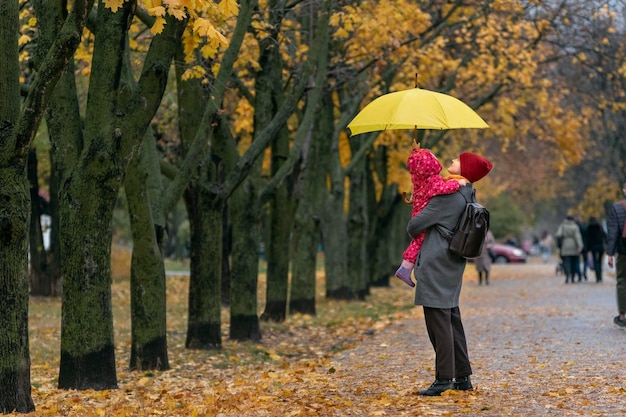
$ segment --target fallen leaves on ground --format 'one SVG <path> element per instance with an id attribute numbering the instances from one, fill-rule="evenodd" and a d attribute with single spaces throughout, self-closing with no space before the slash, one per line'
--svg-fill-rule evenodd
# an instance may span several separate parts
<path id="1" fill-rule="evenodd" d="M 625 334 L 610 325 L 610 313 L 614 308 L 614 283 L 564 285 L 549 264 L 495 265 L 490 286 L 477 286 L 472 266 L 468 266 L 461 304 L 473 368 L 474 392 L 449 391 L 440 397 L 420 397 L 416 391 L 426 388 L 434 379 L 434 354 L 428 340 L 420 308 L 411 307 L 412 290 L 395 278 L 389 288 L 373 288 L 368 301 L 351 303 L 321 300 L 318 317 L 295 315 L 282 324 L 263 323 L 263 339 L 258 343 L 238 343 L 226 340 L 221 351 L 184 350 L 184 281 L 172 282 L 168 289 L 168 338 L 171 370 L 163 372 L 127 372 L 129 327 L 123 313 L 116 313 L 116 332 L 119 389 L 100 391 L 56 390 L 58 360 L 54 351 L 58 345 L 58 301 L 36 300 L 31 308 L 31 340 L 33 399 L 38 410 L 29 415 L 98 416 L 448 416 L 466 415 L 497 416 L 573 416 L 578 415 L 609 416 L 620 414 L 626 385 L 619 380 L 622 372 L 622 350 L 614 344 L 624 341 Z M 123 283 L 115 284 L 116 304 L 124 306 L 128 295 Z"/>

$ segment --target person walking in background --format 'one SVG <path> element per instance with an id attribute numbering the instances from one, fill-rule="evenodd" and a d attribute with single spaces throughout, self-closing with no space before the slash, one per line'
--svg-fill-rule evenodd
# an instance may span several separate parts
<path id="1" fill-rule="evenodd" d="M 602 227 L 597 218 L 592 216 L 589 220 L 586 231 L 586 235 L 587 247 L 591 255 L 597 283 L 602 282 L 602 268 L 603 256 L 605 248 L 606 239 L 606 235 Z"/>
<path id="2" fill-rule="evenodd" d="M 420 391 L 419 395 L 438 396 L 449 389 L 468 390 L 473 389 L 470 379 L 472 373 L 459 306 L 459 301 L 465 267 L 468 260 L 455 254 L 448 249 L 449 243 L 438 228 L 453 230 L 473 193 L 472 184 L 468 184 L 455 193 L 433 197 L 419 214 L 411 218 L 407 226 L 407 232 L 412 239 L 422 233 L 426 234 L 415 267 L 415 305 L 422 305 L 428 335 L 435 352 L 435 380 L 428 389 Z M 447 168 L 450 174 L 463 176 L 471 183 L 478 181 L 492 169 L 492 163 L 477 154 L 463 153 Z"/>
<path id="3" fill-rule="evenodd" d="M 459 191 L 459 187 L 467 184 L 469 181 L 461 176 L 444 178 L 439 175 L 442 169 L 442 166 L 436 157 L 430 150 L 421 148 L 414 140 L 413 145 L 413 149 L 407 161 L 407 166 L 411 176 L 413 187 L 412 195 L 409 202 L 413 203 L 412 216 L 417 215 L 427 204 L 434 195 L 449 194 Z M 411 279 L 411 274 L 424 238 L 424 234 L 422 233 L 412 240 L 403 254 L 403 260 L 395 275 L 411 287 L 416 286 Z"/>
<path id="4" fill-rule="evenodd" d="M 481 254 L 479 257 L 474 260 L 474 264 L 478 274 L 479 285 L 482 285 L 484 275 L 486 285 L 489 285 L 489 277 L 492 261 L 490 250 L 488 246 L 495 241 L 494 237 L 490 229 L 486 235 Z"/>
<path id="5" fill-rule="evenodd" d="M 614 318 L 614 323 L 621 327 L 626 327 L 626 239 L 623 238 L 623 232 L 626 219 L 626 198 L 622 200 L 613 204 L 609 213 L 607 224 L 607 241 L 606 252 L 608 256 L 608 266 L 612 268 L 615 266 L 616 270 L 616 282 L 617 304 L 619 315 Z M 622 190 L 625 197 L 626 197 L 626 183 L 624 183 Z"/>
<path id="6" fill-rule="evenodd" d="M 564 274 L 565 272 L 566 278 L 565 283 L 574 282 L 574 275 L 578 272 L 580 275 L 580 268 L 576 266 L 579 265 L 580 252 L 582 251 L 583 245 L 582 238 L 579 227 L 575 221 L 573 216 L 568 215 L 564 221 L 559 226 L 556 233 L 557 239 L 561 239 L 560 253 L 563 260 Z"/>
<path id="7" fill-rule="evenodd" d="M 548 263 L 551 257 L 554 244 L 554 239 L 550 233 L 546 230 L 544 230 L 541 237 L 539 245 L 540 245 L 541 255 L 544 263 Z"/>
<path id="8" fill-rule="evenodd" d="M 581 279 L 581 273 L 583 278 L 586 282 L 588 279 L 587 275 L 588 263 L 588 257 L 589 251 L 587 241 L 587 225 L 585 225 L 581 217 L 577 216 L 575 220 L 580 230 L 581 235 L 583 243 L 583 247 L 581 252 L 582 264 L 582 271 L 580 267 L 580 262 L 577 263 L 578 268 L 578 272 L 579 282 Z"/>

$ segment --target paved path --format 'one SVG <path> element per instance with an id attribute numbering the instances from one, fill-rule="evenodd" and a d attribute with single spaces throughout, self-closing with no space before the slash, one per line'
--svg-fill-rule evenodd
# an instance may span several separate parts
<path id="1" fill-rule="evenodd" d="M 332 363 L 342 375 L 339 392 L 357 402 L 359 397 L 391 398 L 386 415 L 470 415 L 515 416 L 626 415 L 626 331 L 617 328 L 611 321 L 616 312 L 615 280 L 608 274 L 602 283 L 586 282 L 566 285 L 562 276 L 556 276 L 554 264 L 545 265 L 535 261 L 524 265 L 493 265 L 491 286 L 477 286 L 472 265 L 468 265 L 468 275 L 462 292 L 461 307 L 474 373 L 473 380 L 476 390 L 470 394 L 458 394 L 430 399 L 413 395 L 419 389 L 426 388 L 434 377 L 434 354 L 428 340 L 421 309 L 416 308 L 410 318 L 404 319 L 366 340 L 354 349 L 341 353 Z M 407 288 L 407 297 L 412 297 L 412 292 Z"/>

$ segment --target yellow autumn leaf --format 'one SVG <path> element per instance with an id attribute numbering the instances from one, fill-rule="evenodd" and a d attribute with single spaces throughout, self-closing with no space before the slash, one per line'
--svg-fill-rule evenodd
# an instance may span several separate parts
<path id="1" fill-rule="evenodd" d="M 166 12 L 166 9 L 162 6 L 156 6 L 158 7 L 153 7 L 148 9 L 148 11 L 150 15 L 160 17 L 165 16 Z"/>
<path id="2" fill-rule="evenodd" d="M 161 33 L 162 33 L 166 23 L 165 19 L 162 17 L 157 17 L 157 18 L 154 23 L 150 30 L 153 35 L 157 35 Z"/>
<path id="3" fill-rule="evenodd" d="M 124 2 L 124 0 L 104 0 L 104 3 L 106 7 L 110 9 L 113 13 L 117 12 L 117 10 L 121 8 Z"/>
<path id="4" fill-rule="evenodd" d="M 214 58 L 216 55 L 218 51 L 216 48 L 209 44 L 205 45 L 201 48 L 201 53 L 203 58 Z"/>
<path id="5" fill-rule="evenodd" d="M 349 36 L 349 32 L 342 27 L 337 29 L 334 34 L 334 37 L 338 39 L 347 39 Z"/>
<path id="6" fill-rule="evenodd" d="M 238 15 L 238 5 L 236 1 L 234 0 L 222 0 L 218 5 L 218 11 L 224 16 L 229 17 Z"/>
<path id="7" fill-rule="evenodd" d="M 31 38 L 28 36 L 24 34 L 20 36 L 18 40 L 18 45 L 21 46 L 25 45 L 30 42 Z"/>
<path id="8" fill-rule="evenodd" d="M 187 14 L 185 10 L 183 9 L 177 8 L 169 9 L 169 14 L 170 14 L 176 18 L 178 20 L 182 20 L 186 18 L 187 16 Z"/>
<path id="9" fill-rule="evenodd" d="M 201 36 L 209 37 L 211 33 L 215 31 L 213 24 L 207 19 L 203 18 L 199 18 L 194 21 L 193 26 L 193 32 L 194 32 Z"/>

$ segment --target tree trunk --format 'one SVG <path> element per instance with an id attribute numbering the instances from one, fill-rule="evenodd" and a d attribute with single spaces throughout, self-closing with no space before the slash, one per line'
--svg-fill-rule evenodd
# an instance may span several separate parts
<path id="1" fill-rule="evenodd" d="M 283 322 L 286 316 L 287 305 L 289 270 L 289 244 L 294 205 L 286 182 L 282 182 L 273 193 L 270 201 L 268 233 L 264 242 L 266 246 L 267 272 L 266 303 L 261 319 L 267 321 Z M 286 11 L 283 2 L 271 0 L 268 5 L 274 12 L 270 14 L 270 26 L 274 31 L 266 34 L 259 41 L 261 55 L 259 61 L 261 70 L 257 76 L 255 87 L 256 91 L 255 102 L 255 129 L 261 129 L 267 125 L 278 110 L 278 104 L 283 101 L 284 88 L 282 79 L 284 68 L 278 45 L 275 41 L 279 35 L 279 30 Z M 284 127 L 272 143 L 271 152 L 271 176 L 275 175 L 288 158 L 290 149 L 290 139 L 288 130 Z"/>
<path id="2" fill-rule="evenodd" d="M 17 0 L 0 2 L 0 14 L 3 18 L 0 24 L 0 118 L 0 199 L 0 255 L 0 330 L 0 410 L 1 414 L 15 411 L 26 413 L 35 410 L 31 395 L 28 320 L 28 233 L 30 209 L 29 188 L 26 172 L 26 149 L 15 149 L 16 141 L 14 129 L 20 114 L 20 102 L 18 50 L 19 5 Z"/>
<path id="3" fill-rule="evenodd" d="M 98 179 L 85 175 L 92 170 L 87 161 L 87 166 L 79 165 L 76 171 L 84 174 L 72 177 L 67 188 L 61 192 L 61 201 L 60 220 L 64 226 L 61 232 L 62 261 L 64 276 L 61 341 L 61 354 L 59 378 L 59 389 L 94 389 L 99 390 L 117 388 L 115 361 L 113 322 L 111 299 L 111 284 L 110 265 L 112 202 L 116 201 L 118 188 L 114 186 L 102 187 L 95 194 L 93 184 L 98 183 Z M 113 177 L 110 172 L 99 173 L 98 177 Z M 72 196 L 82 196 L 78 201 Z M 96 147 L 101 146 L 96 142 L 92 142 Z"/>
<path id="4" fill-rule="evenodd" d="M 369 231 L 369 223 L 367 201 L 367 157 L 363 157 L 353 166 L 349 176 L 350 184 L 348 218 L 348 252 L 350 255 L 348 258 L 348 264 L 349 284 L 357 299 L 364 300 L 369 291 L 369 273 L 370 267 L 367 255 L 367 247 Z M 362 146 L 363 138 L 358 136 L 355 138 L 351 138 L 350 143 L 353 156 L 357 149 Z"/>
<path id="5" fill-rule="evenodd" d="M 324 249 L 326 282 L 326 296 L 330 299 L 355 299 L 356 295 L 349 284 L 348 269 L 348 244 L 347 222 L 344 207 L 345 192 L 344 181 L 344 171 L 339 160 L 339 147 L 337 143 L 338 139 L 333 134 L 326 134 L 316 135 L 322 143 L 322 152 L 329 152 L 327 170 L 330 180 L 330 189 L 327 195 L 320 214 L 320 227 Z M 332 112 L 332 98 L 326 93 L 322 106 L 325 111 L 325 117 L 329 117 L 328 112 Z"/>
<path id="6" fill-rule="evenodd" d="M 31 270 L 31 293 L 35 295 L 52 296 L 60 294 L 61 278 L 60 253 L 58 229 L 58 185 L 53 183 L 58 177 L 54 172 L 55 166 L 54 153 L 63 152 L 71 153 L 76 147 L 66 148 L 61 151 L 55 144 L 58 133 L 68 134 L 72 132 L 72 128 L 81 123 L 78 111 L 78 104 L 71 101 L 75 94 L 75 89 L 71 90 L 74 80 L 73 64 L 70 59 L 65 69 L 51 95 L 49 105 L 46 111 L 48 124 L 47 129 L 52 146 L 50 152 L 52 169 L 50 181 L 50 197 L 48 214 L 50 219 L 50 247 L 43 250 L 39 262 L 42 267 Z M 32 3 L 37 15 L 40 34 L 34 56 L 35 65 L 39 66 L 44 59 L 54 41 L 58 36 L 64 21 L 67 17 L 67 10 L 65 2 L 57 0 L 53 1 L 46 1 L 36 0 Z M 51 113 L 50 108 L 59 105 L 59 97 L 66 103 L 76 104 L 76 112 L 72 114 L 63 114 L 61 123 L 54 123 L 54 117 L 49 118 Z M 37 208 L 34 204 L 32 223 L 39 221 L 39 217 L 35 215 Z M 30 177 L 33 182 L 37 175 L 36 169 Z M 60 110 L 69 110 L 62 106 Z M 65 139 L 66 143 L 70 143 L 70 139 Z M 72 84 L 67 83 L 71 79 Z M 31 245 L 31 253 L 33 249 Z"/>
<path id="7" fill-rule="evenodd" d="M 61 235 L 64 278 L 61 359 L 59 382 L 60 388 L 93 389 L 113 388 L 117 386 L 112 328 L 110 258 L 112 213 L 128 162 L 139 148 L 147 128 L 158 108 L 166 86 L 172 58 L 186 24 L 186 19 L 179 20 L 168 15 L 164 32 L 152 39 L 136 89 L 128 88 L 121 90 L 126 32 L 134 10 L 134 3 L 127 2 L 114 14 L 104 3 L 100 3 L 97 17 L 92 69 L 85 121 L 85 143 L 77 163 L 64 179 L 61 194 L 63 204 L 60 217 L 64 227 Z"/>
<path id="8" fill-rule="evenodd" d="M 332 116 L 332 110 L 323 106 L 317 106 L 313 113 L 319 121 L 316 126 L 311 126 L 307 133 L 308 139 L 303 147 L 302 164 L 295 194 L 299 199 L 294 221 L 293 236 L 293 254 L 291 296 L 289 304 L 289 314 L 299 313 L 316 315 L 316 273 L 318 249 L 321 239 L 320 228 L 320 215 L 322 203 L 327 196 L 326 171 L 328 167 L 327 159 L 323 157 L 325 148 L 329 144 L 323 139 L 332 136 L 334 120 L 325 116 Z"/>
<path id="9" fill-rule="evenodd" d="M 0 412 L 7 413 L 14 411 L 25 413 L 35 410 L 31 395 L 28 320 L 28 262 L 27 258 L 28 248 L 27 240 L 30 209 L 28 189 L 28 183 L 24 174 L 24 167 L 7 167 L 3 160 L 0 166 L 0 199 L 3 203 L 0 209 L 0 251 L 2 257 L 0 264 L 0 326 L 3 333 L 0 337 L 0 406 Z M 6 143 L 4 138 L 0 132 L 0 143 Z"/>
<path id="10" fill-rule="evenodd" d="M 379 286 L 388 286 L 390 282 L 390 278 L 401 263 L 401 256 L 403 249 L 402 243 L 408 243 L 408 238 L 403 238 L 406 234 L 406 224 L 410 217 L 410 206 L 403 204 L 396 185 L 395 184 L 391 187 L 386 187 L 377 206 L 379 209 L 376 214 L 377 218 L 375 230 L 369 240 L 370 240 L 368 255 L 374 262 L 372 266 L 372 285 Z M 404 224 L 398 221 L 399 218 L 405 221 Z"/>
<path id="11" fill-rule="evenodd" d="M 221 330 L 221 278 L 223 209 L 222 200 L 215 200 L 204 187 L 193 181 L 185 193 L 185 200 L 189 216 L 191 235 L 189 304 L 189 314 L 185 347 L 193 349 L 221 349 L 222 345 Z M 201 181 L 205 181 L 209 177 L 205 174 L 200 176 Z M 208 168 L 202 167 L 203 172 Z"/>
<path id="12" fill-rule="evenodd" d="M 147 186 L 147 174 L 140 159 L 145 157 L 143 152 L 130 162 L 127 175 L 124 182 L 133 239 L 133 249 L 131 265 L 131 353 L 129 366 L 131 370 L 145 370 L 150 369 L 165 370 L 169 369 L 167 346 L 165 269 L 155 229 Z M 152 141 L 146 141 L 151 145 Z"/>
<path id="13" fill-rule="evenodd" d="M 190 234 L 190 278 L 188 300 L 188 320 L 185 347 L 192 349 L 222 349 L 221 325 L 221 315 L 223 243 L 223 225 L 224 199 L 210 192 L 209 185 L 218 182 L 217 176 L 223 168 L 218 157 L 207 154 L 196 169 L 184 192 L 183 196 L 189 220 Z M 192 144 L 198 133 L 211 92 L 199 79 L 182 80 L 182 75 L 186 66 L 177 66 L 177 79 L 180 121 L 179 129 L 184 152 L 188 156 Z M 181 49 L 178 53 L 181 63 L 183 62 Z M 214 143 L 221 139 L 215 138 Z"/>
<path id="14" fill-rule="evenodd" d="M 230 266 L 230 255 L 232 251 L 232 230 L 228 220 L 228 210 L 226 204 L 222 210 L 223 215 L 222 228 L 222 257 L 221 264 L 222 268 L 221 281 L 221 304 L 226 307 L 230 306 L 231 277 Z"/>
<path id="15" fill-rule="evenodd" d="M 261 339 L 261 332 L 257 310 L 258 303 L 257 298 L 259 232 L 258 227 L 258 214 L 250 209 L 255 206 L 256 194 L 250 180 L 245 180 L 242 184 L 233 194 L 229 201 L 229 209 L 233 223 L 233 237 L 232 266 L 231 271 L 234 278 L 231 282 L 230 331 L 230 338 L 234 340 L 250 340 L 257 341 Z"/>
<path id="16" fill-rule="evenodd" d="M 269 242 L 267 246 L 267 280 L 266 303 L 261 319 L 267 321 L 282 322 L 286 319 L 290 253 L 290 241 L 294 212 L 294 200 L 289 195 L 286 184 L 283 184 L 277 192 L 271 202 L 270 213 L 270 223 Z"/>
<path id="17" fill-rule="evenodd" d="M 54 288 L 53 295 L 62 295 L 61 247 L 60 236 L 59 192 L 63 179 L 67 178 L 71 169 L 76 165 L 83 142 L 83 136 L 76 83 L 74 76 L 74 62 L 70 61 L 58 82 L 46 111 L 46 124 L 51 145 L 50 156 L 51 165 L 50 186 L 50 197 L 49 208 L 51 224 L 49 259 L 49 266 L 54 274 L 52 284 Z"/>
<path id="18" fill-rule="evenodd" d="M 235 190 L 229 201 L 229 216 L 233 224 L 233 244 L 231 273 L 234 278 L 231 282 L 231 310 L 230 338 L 234 340 L 261 340 L 261 334 L 257 308 L 258 302 L 257 287 L 260 237 L 258 232 L 260 213 L 258 189 L 253 184 L 261 171 L 261 162 L 257 159 L 252 165 L 246 180 Z M 282 82 L 282 68 L 276 39 L 271 33 L 259 40 L 260 53 L 259 62 L 260 70 L 255 79 L 254 114 L 254 136 L 259 135 L 270 123 L 278 110 L 280 95 L 283 89 Z M 272 282 L 267 282 L 270 293 L 282 279 L 284 285 L 285 270 L 280 271 L 272 265 Z M 277 6 L 272 16 L 276 24 L 281 21 L 284 10 Z M 273 155 L 272 170 L 277 169 L 277 158 L 284 157 L 284 153 L 280 155 Z M 284 143 L 280 145 L 273 145 L 279 152 L 284 152 Z M 273 144 L 281 136 L 287 140 L 284 136 L 279 133 L 271 138 Z M 278 5 L 274 2 L 270 2 L 270 7 Z"/>
<path id="19" fill-rule="evenodd" d="M 321 219 L 321 228 L 325 259 L 326 289 L 326 295 L 328 299 L 349 300 L 356 299 L 357 295 L 352 288 L 349 281 L 348 272 L 348 244 L 347 246 L 348 237 L 346 216 L 344 212 L 344 195 L 343 186 L 341 189 L 335 188 L 338 191 L 331 191 L 328 197 Z"/>
<path id="20" fill-rule="evenodd" d="M 45 60 L 38 65 L 38 75 L 34 78 L 24 103 L 20 102 L 18 33 L 19 9 L 17 1 L 0 2 L 0 15 L 4 16 L 0 28 L 0 37 L 3 41 L 0 45 L 0 113 L 0 199 L 3 203 L 0 210 L 0 256 L 3 260 L 0 272 L 0 323 L 3 332 L 0 337 L 0 412 L 31 412 L 34 408 L 30 392 L 30 362 L 28 346 L 28 266 L 27 249 L 30 206 L 26 173 L 27 155 L 51 94 L 59 77 L 79 42 L 87 12 L 92 6 L 93 2 L 76 0 L 62 29 L 51 46 Z M 21 105 L 25 110 L 20 113 Z"/>
<path id="21" fill-rule="evenodd" d="M 106 389 L 117 388 L 111 296 L 110 256 L 112 233 L 110 224 L 121 181 L 126 169 L 121 149 L 122 131 L 131 136 L 130 131 L 120 129 L 110 118 L 118 106 L 116 93 L 120 85 L 126 22 L 130 17 L 132 4 L 127 3 L 117 14 L 106 8 L 103 2 L 99 6 L 89 93 L 85 121 L 85 146 L 76 165 L 64 182 L 60 197 L 61 243 L 62 264 L 64 277 L 61 340 L 61 355 L 59 377 L 59 388 L 72 389 Z"/>

